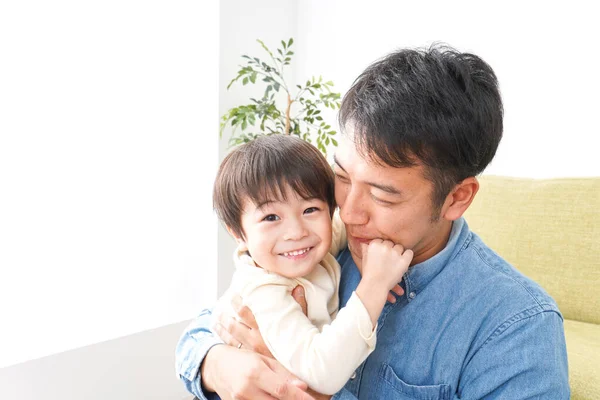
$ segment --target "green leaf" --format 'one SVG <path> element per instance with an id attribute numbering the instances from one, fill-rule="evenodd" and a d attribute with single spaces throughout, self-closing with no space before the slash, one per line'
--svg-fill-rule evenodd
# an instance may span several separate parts
<path id="1" fill-rule="evenodd" d="M 331 138 L 331 142 L 332 142 L 334 146 L 338 146 L 338 143 L 335 139 Z"/>
<path id="2" fill-rule="evenodd" d="M 290 38 L 288 42 L 287 47 L 290 47 L 293 43 L 293 38 Z"/>
<path id="3" fill-rule="evenodd" d="M 287 47 L 285 42 L 282 40 L 281 43 L 284 49 Z"/>
<path id="4" fill-rule="evenodd" d="M 243 82 L 242 81 L 243 85 L 246 85 L 248 82 L 248 77 L 244 77 Z"/>

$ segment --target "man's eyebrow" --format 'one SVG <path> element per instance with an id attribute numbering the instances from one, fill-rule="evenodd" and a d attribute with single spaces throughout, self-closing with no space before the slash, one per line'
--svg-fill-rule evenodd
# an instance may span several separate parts
<path id="1" fill-rule="evenodd" d="M 333 156 L 334 164 L 335 164 L 341 169 L 345 172 L 347 173 L 347 172 L 344 168 L 340 163 L 336 156 L 336 155 Z"/>
<path id="2" fill-rule="evenodd" d="M 386 185 L 373 182 L 366 182 L 367 184 L 376 188 L 383 191 L 393 195 L 401 195 L 401 191 L 394 187 L 390 185 Z"/>
<path id="3" fill-rule="evenodd" d="M 371 186 L 390 194 L 395 195 L 400 195 L 401 193 L 402 192 L 393 186 L 372 182 L 367 181 L 366 183 Z M 334 154 L 333 159 L 335 164 L 346 173 L 348 172 L 344 169 L 344 168 L 339 162 L 339 161 L 335 155 Z"/>

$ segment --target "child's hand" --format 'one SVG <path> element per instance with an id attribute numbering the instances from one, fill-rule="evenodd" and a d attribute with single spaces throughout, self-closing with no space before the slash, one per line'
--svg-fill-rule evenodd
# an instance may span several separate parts
<path id="1" fill-rule="evenodd" d="M 401 281 L 402 277 L 407 271 L 414 254 L 410 249 L 406 250 L 400 245 L 387 240 L 375 239 L 368 244 L 363 244 L 362 252 L 363 256 L 362 265 L 362 278 L 370 282 L 377 283 L 382 286 L 388 291 L 393 289 L 397 293 L 397 284 Z"/>

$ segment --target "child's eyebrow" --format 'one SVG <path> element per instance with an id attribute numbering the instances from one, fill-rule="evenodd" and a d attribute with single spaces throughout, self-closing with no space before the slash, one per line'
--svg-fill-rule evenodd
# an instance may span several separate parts
<path id="1" fill-rule="evenodd" d="M 267 207 L 272 204 L 278 202 L 276 201 L 270 200 L 266 200 L 256 205 L 256 207 L 259 211 L 260 210 Z"/>

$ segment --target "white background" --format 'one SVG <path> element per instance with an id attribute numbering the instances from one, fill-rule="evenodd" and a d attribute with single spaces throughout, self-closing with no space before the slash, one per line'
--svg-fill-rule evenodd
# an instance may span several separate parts
<path id="1" fill-rule="evenodd" d="M 216 220 L 212 212 L 212 183 L 218 162 L 218 2 L 118 0 L 91 2 L 61 0 L 55 1 L 5 1 L 0 7 L 0 223 L 0 367 L 191 318 L 216 299 Z"/>

